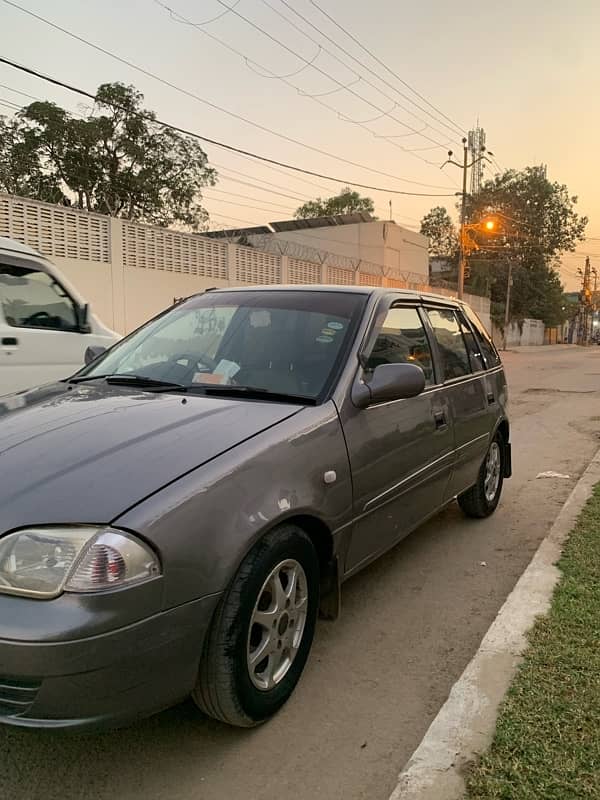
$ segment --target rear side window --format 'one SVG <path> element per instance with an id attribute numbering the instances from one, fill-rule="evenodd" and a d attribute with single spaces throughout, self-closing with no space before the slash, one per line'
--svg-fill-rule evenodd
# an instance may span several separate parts
<path id="1" fill-rule="evenodd" d="M 476 332 L 478 341 L 480 345 L 482 354 L 487 368 L 490 369 L 500 365 L 501 361 L 498 353 L 492 341 L 483 324 L 476 314 L 466 305 L 464 309 L 466 316 Z"/>
<path id="2" fill-rule="evenodd" d="M 449 380 L 470 374 L 471 370 L 469 357 L 460 325 L 455 313 L 450 309 L 428 309 L 427 313 L 432 326 L 437 343 L 441 361 L 443 380 Z"/>
<path id="3" fill-rule="evenodd" d="M 458 317 L 471 364 L 471 368 L 473 372 L 478 372 L 485 369 L 485 364 L 480 343 L 465 319 L 459 312 Z"/>
<path id="4" fill-rule="evenodd" d="M 422 368 L 428 385 L 433 384 L 433 369 L 431 351 L 423 324 L 416 308 L 408 307 L 397 307 L 389 309 L 382 326 L 367 360 L 366 368 L 373 371 L 378 365 L 396 363 L 414 363 Z"/>

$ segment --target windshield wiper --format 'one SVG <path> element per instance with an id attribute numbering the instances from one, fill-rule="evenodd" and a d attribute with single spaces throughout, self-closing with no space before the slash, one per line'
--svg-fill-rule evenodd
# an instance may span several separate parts
<path id="1" fill-rule="evenodd" d="M 206 395 L 229 396 L 241 396 L 251 399 L 265 400 L 277 402 L 286 402 L 305 405 L 316 405 L 316 398 L 305 396 L 273 391 L 264 388 L 239 385 L 198 385 L 197 389 L 201 389 Z"/>
<path id="2" fill-rule="evenodd" d="M 137 375 L 119 374 L 107 374 L 105 375 L 93 375 L 70 378 L 69 383 L 80 383 L 95 380 L 105 380 L 108 384 L 113 385 L 132 386 L 157 391 L 187 391 L 189 387 L 179 383 L 165 381 Z"/>

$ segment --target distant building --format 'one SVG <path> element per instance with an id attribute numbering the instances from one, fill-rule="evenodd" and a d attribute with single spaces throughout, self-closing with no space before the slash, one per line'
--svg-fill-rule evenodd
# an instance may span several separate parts
<path id="1" fill-rule="evenodd" d="M 429 260 L 429 270 L 430 276 L 442 276 L 446 273 L 450 273 L 456 270 L 457 267 L 456 258 L 448 257 L 431 257 Z"/>
<path id="2" fill-rule="evenodd" d="M 210 232 L 204 235 L 238 241 L 242 237 L 246 243 L 257 248 L 317 262 L 351 266 L 355 268 L 370 265 L 366 272 L 380 267 L 391 277 L 407 274 L 412 276 L 410 280 L 421 280 L 426 283 L 429 276 L 428 241 L 427 237 L 389 221 L 374 220 L 367 212 L 327 217 L 272 222 L 266 227 Z"/>

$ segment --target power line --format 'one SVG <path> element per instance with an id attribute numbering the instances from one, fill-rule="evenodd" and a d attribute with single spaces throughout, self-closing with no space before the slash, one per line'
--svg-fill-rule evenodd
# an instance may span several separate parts
<path id="1" fill-rule="evenodd" d="M 212 202 L 223 203 L 236 206 L 236 207 L 247 208 L 253 209 L 257 211 L 261 211 L 271 215 L 274 215 L 276 212 L 272 209 L 270 209 L 253 204 L 253 205 L 242 203 L 236 200 L 227 200 L 223 198 L 218 198 L 207 196 L 205 193 L 203 196 L 207 201 Z M 284 210 L 289 211 L 289 206 Z"/>
<path id="2" fill-rule="evenodd" d="M 203 196 L 208 196 L 206 193 L 207 190 L 212 192 L 216 191 L 234 197 L 251 200 L 266 205 L 271 205 L 281 209 L 288 210 L 289 206 L 271 202 L 259 197 L 238 194 L 214 187 L 209 187 L 203 190 Z M 237 174 L 254 179 L 260 183 L 268 183 L 265 187 L 256 185 L 255 188 L 260 191 L 265 192 L 272 193 L 271 187 L 285 189 L 286 187 L 268 182 L 263 181 L 263 179 L 257 178 L 250 176 L 243 172 L 235 171 Z M 315 198 L 305 194 L 297 197 L 296 201 L 303 204 Z M 376 206 L 374 211 L 383 218 L 386 217 L 389 211 Z M 234 180 L 220 171 L 218 177 L 222 180 Z M 415 218 L 400 214 L 399 217 L 419 222 L 420 221 Z M 406 223 L 401 223 L 406 227 L 416 227 Z M 220 166 L 212 162 L 214 166 Z M 222 169 L 230 169 L 227 166 Z"/>
<path id="3" fill-rule="evenodd" d="M 40 97 L 35 96 L 31 95 L 19 90 L 4 84 L 0 83 L 0 87 L 12 92 L 23 96 L 29 99 L 33 100 L 37 102 L 42 102 Z"/>
<path id="4" fill-rule="evenodd" d="M 368 185 L 345 179 L 330 176 L 325 174 L 288 164 L 284 162 L 264 156 L 215 140 L 153 117 L 137 112 L 132 112 L 128 109 L 122 108 L 140 118 L 182 134 L 236 153 L 309 175 L 334 181 L 344 185 L 348 185 L 370 190 L 386 193 L 410 196 L 435 197 L 451 197 L 455 194 L 443 194 L 419 193 Z M 2 57 L 0 57 L 0 62 L 43 80 L 99 102 L 95 95 L 84 90 Z M 369 168 L 354 164 L 362 168 L 371 169 Z M 3 0 L 4 3 L 10 0 Z"/>
<path id="5" fill-rule="evenodd" d="M 314 7 L 329 20 L 348 37 L 353 41 L 375 61 L 381 65 L 386 71 L 395 77 L 401 84 L 405 86 L 431 108 L 435 110 L 438 114 L 449 122 L 463 135 L 466 128 L 458 124 L 445 114 L 416 90 L 389 67 L 378 57 L 374 53 L 361 43 L 359 39 L 350 32 L 339 23 L 313 0 L 309 0 Z"/>
<path id="6" fill-rule="evenodd" d="M 205 189 L 202 194 L 203 198 L 212 199 L 221 199 L 219 198 L 212 198 L 211 195 L 207 194 L 207 191 L 214 192 L 218 192 L 233 197 L 257 202 L 265 205 L 269 205 L 276 209 L 288 210 L 290 206 L 281 204 L 273 203 L 262 199 L 247 195 L 235 193 L 214 187 L 210 187 L 210 190 Z"/>
<path id="7" fill-rule="evenodd" d="M 408 180 L 359 163 L 325 151 L 283 134 L 226 109 L 193 93 L 126 59 L 82 37 L 19 5 L 11 0 L 1 0 L 6 4 L 34 18 L 72 38 L 100 52 L 178 92 L 194 99 L 220 112 L 269 134 L 312 151 L 350 165 L 397 180 L 408 182 Z M 55 85 L 59 85 L 72 90 L 73 86 L 54 80 Z M 246 155 L 251 154 L 238 148 L 226 147 Z M 305 170 L 306 174 L 312 174 L 318 177 L 328 177 L 318 173 Z M 203 140 L 219 146 L 218 142 L 205 138 Z M 79 93 L 95 99 L 95 97 L 81 90 Z M 275 164 L 282 166 L 289 166 L 284 163 L 273 160 Z M 374 188 L 355 183 L 353 185 L 363 188 Z M 434 186 L 423 184 L 432 188 L 447 188 Z M 14 66 L 14 62 L 3 61 Z M 263 160 L 270 160 L 265 157 L 259 157 Z M 29 70 L 30 74 L 35 74 L 33 71 Z M 47 77 L 38 75 L 36 77 Z"/>
<path id="8" fill-rule="evenodd" d="M 239 184 L 260 190 L 265 190 L 258 186 L 254 183 L 245 181 L 225 175 L 224 177 L 228 180 L 232 181 Z M 284 192 L 274 190 L 274 189 L 267 190 L 272 194 L 276 194 L 283 197 L 296 201 L 302 199 Z"/>
<path id="9" fill-rule="evenodd" d="M 301 19 L 322 37 L 331 43 L 363 69 L 370 73 L 400 96 L 408 101 L 421 111 L 452 132 L 453 137 L 457 135 L 457 130 L 438 119 L 408 96 L 402 92 L 353 55 L 341 45 L 298 11 L 286 0 L 280 0 L 291 12 Z M 260 0 L 282 18 L 312 41 L 318 43 L 304 31 L 294 24 L 278 10 L 274 8 L 268 0 Z M 408 109 L 399 106 L 428 127 L 444 137 L 448 136 Z M 392 100 L 386 93 L 362 76 L 363 81 L 374 88 L 384 96 Z M 347 68 L 351 69 L 342 60 L 328 52 Z M 462 135 L 462 131 L 458 131 L 459 135 Z"/>
<path id="10" fill-rule="evenodd" d="M 241 222 L 247 225 L 256 226 L 260 226 L 262 223 L 247 220 L 234 217 L 228 217 L 221 215 L 215 214 L 210 216 L 215 218 L 224 220 L 228 222 L 232 220 L 236 222 Z"/>
<path id="11" fill-rule="evenodd" d="M 247 17 L 236 10 L 230 7 L 222 0 L 216 0 L 223 6 L 230 9 L 233 14 L 243 20 L 254 29 L 261 33 L 269 39 L 299 59 L 336 84 L 342 89 L 347 91 L 385 116 L 389 116 L 400 124 L 409 129 L 412 128 L 408 125 L 395 117 L 353 90 L 350 86 L 339 81 L 331 75 L 306 59 L 283 42 Z M 442 148 L 446 147 L 446 144 L 440 143 L 422 134 L 427 139 Z M 416 133 L 416 129 L 411 129 Z"/>
<path id="12" fill-rule="evenodd" d="M 13 111 L 20 111 L 21 107 L 17 104 L 11 102 L 7 100 L 1 99 L 0 100 L 0 105 L 9 109 Z"/>
<path id="13" fill-rule="evenodd" d="M 234 13 L 250 25 L 260 31 L 283 47 L 293 52 L 296 57 L 305 62 L 303 67 L 287 75 L 279 75 L 268 68 L 256 62 L 221 38 L 210 32 L 160 0 L 154 0 L 154 3 L 169 13 L 172 20 L 193 28 L 199 33 L 218 43 L 226 49 L 243 60 L 248 68 L 260 77 L 276 79 L 295 90 L 301 96 L 314 101 L 319 105 L 337 115 L 338 119 L 359 126 L 378 138 L 384 138 L 395 148 L 411 155 L 426 164 L 437 166 L 427 159 L 415 154 L 413 150 L 406 148 L 391 139 L 395 137 L 382 137 L 361 121 L 352 119 L 333 106 L 321 100 L 319 95 L 307 93 L 287 79 L 298 74 L 308 67 L 313 68 L 338 84 L 338 88 L 334 92 L 344 89 L 349 90 L 350 84 L 343 84 L 316 66 L 314 62 L 322 50 L 330 55 L 355 74 L 359 80 L 364 79 L 332 53 L 324 48 L 281 14 L 282 18 L 306 36 L 320 48 L 317 54 L 310 61 L 304 58 L 247 18 L 235 12 Z M 447 148 L 447 144 L 442 145 L 391 114 L 398 103 L 389 98 L 394 104 L 392 109 L 388 113 L 357 93 L 351 92 L 362 101 L 381 112 L 376 119 L 387 116 L 412 131 L 409 135 L 418 134 L 435 143 L 432 149 L 442 147 Z M 260 68 L 261 72 L 254 68 L 252 64 Z M 420 181 L 416 184 L 423 185 Z M 382 91 L 374 87 L 378 92 Z"/>

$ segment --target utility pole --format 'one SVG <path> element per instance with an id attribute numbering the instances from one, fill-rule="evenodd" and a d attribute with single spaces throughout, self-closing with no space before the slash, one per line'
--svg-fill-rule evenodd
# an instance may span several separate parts
<path id="1" fill-rule="evenodd" d="M 458 279 L 458 298 L 462 300 L 464 293 L 464 285 L 466 266 L 467 245 L 466 216 L 467 182 L 467 178 L 468 170 L 476 165 L 483 160 L 489 160 L 486 154 L 493 155 L 490 151 L 486 151 L 485 145 L 481 144 L 481 154 L 469 163 L 468 158 L 469 151 L 467 138 L 462 138 L 463 150 L 463 162 L 460 163 L 452 159 L 453 151 L 448 151 L 448 160 L 440 167 L 441 169 L 447 164 L 451 164 L 461 169 L 462 173 L 461 211 L 460 220 L 459 262 Z"/>
<path id="2" fill-rule="evenodd" d="M 580 268 L 578 271 L 582 278 L 582 286 L 580 310 L 580 321 L 578 335 L 578 344 L 587 345 L 589 334 L 589 312 L 592 305 L 591 278 L 591 269 L 589 257 L 586 257 L 585 267 L 583 273 Z M 597 277 L 594 285 L 597 287 Z"/>
<path id="3" fill-rule="evenodd" d="M 463 138 L 463 165 L 461 209 L 460 228 L 460 248 L 459 259 L 458 282 L 458 298 L 463 300 L 464 290 L 464 285 L 466 266 L 466 244 L 465 239 L 466 233 L 465 229 L 466 215 L 467 179 L 467 172 L 468 168 L 467 163 L 468 154 L 467 139 Z"/>
<path id="4" fill-rule="evenodd" d="M 509 259 L 508 264 L 508 270 L 506 294 L 504 326 L 504 350 L 506 350 L 506 346 L 508 333 L 508 329 L 510 322 L 510 310 L 511 288 L 513 283 L 512 274 L 512 259 Z"/>

